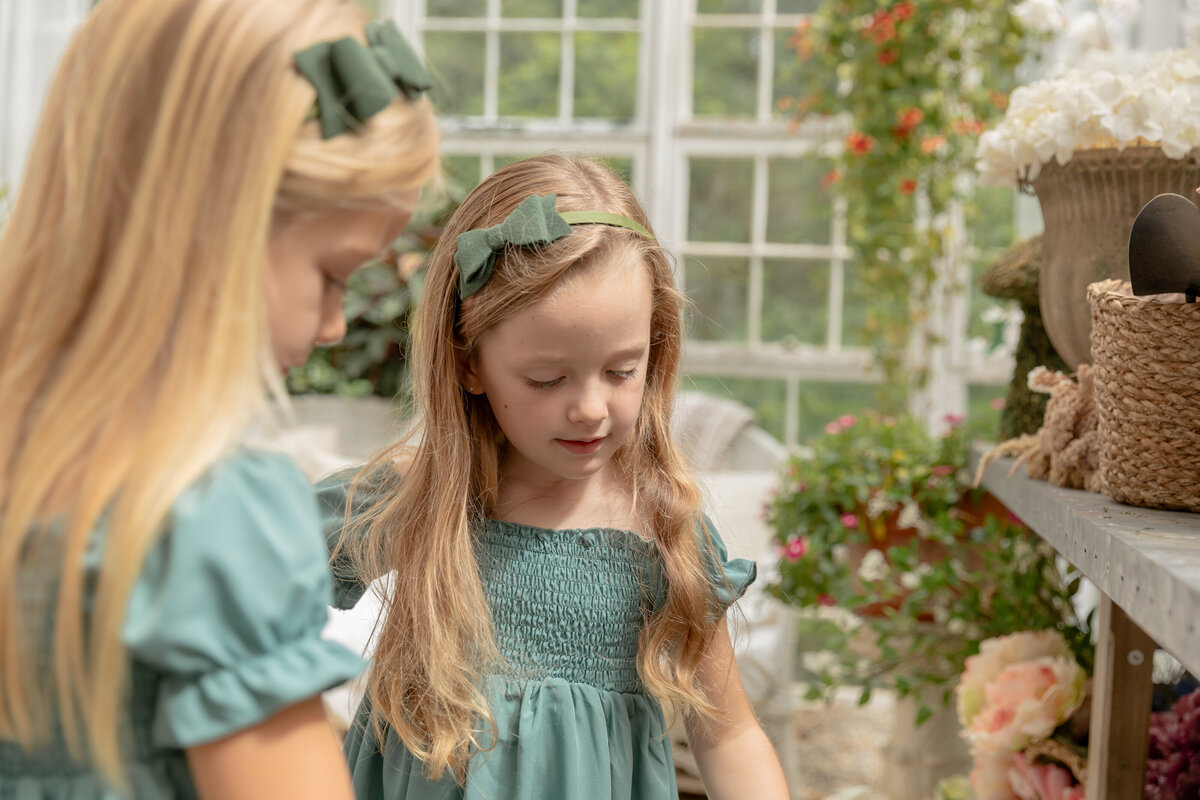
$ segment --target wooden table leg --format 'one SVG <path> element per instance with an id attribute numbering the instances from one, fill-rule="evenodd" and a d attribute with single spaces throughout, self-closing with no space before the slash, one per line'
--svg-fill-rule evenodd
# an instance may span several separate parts
<path id="1" fill-rule="evenodd" d="M 1097 616 L 1098 633 L 1089 736 L 1087 800 L 1143 800 L 1145 771 L 1148 748 L 1148 731 L 1151 701 L 1154 641 L 1121 609 L 1102 593 Z"/>

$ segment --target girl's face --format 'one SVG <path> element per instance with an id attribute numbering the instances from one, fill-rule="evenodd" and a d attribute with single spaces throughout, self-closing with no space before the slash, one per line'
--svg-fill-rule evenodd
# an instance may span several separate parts
<path id="1" fill-rule="evenodd" d="M 587 478 L 601 472 L 628 437 L 638 417 L 644 391 L 651 333 L 652 291 L 648 267 L 621 254 L 557 285 L 548 295 L 482 334 L 462 380 L 471 393 L 485 395 L 510 445 L 504 464 L 507 476 L 540 482 Z"/>
<path id="2" fill-rule="evenodd" d="M 269 327 L 275 360 L 284 371 L 303 364 L 315 345 L 331 345 L 341 340 L 347 330 L 342 308 L 346 281 L 361 266 L 382 256 L 410 219 L 411 211 L 370 211 L 343 209 L 312 215 L 300 215 L 271 234 L 268 246 L 268 266 L 266 287 Z M 409 209 L 415 206 L 419 191 L 413 190 L 404 205 Z"/>

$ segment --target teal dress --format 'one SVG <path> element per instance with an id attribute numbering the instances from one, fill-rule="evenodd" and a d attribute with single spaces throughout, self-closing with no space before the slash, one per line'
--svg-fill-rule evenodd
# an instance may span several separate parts
<path id="1" fill-rule="evenodd" d="M 132 591 L 122 635 L 132 660 L 125 712 L 125 772 L 131 789 L 126 796 L 113 791 L 86 765 L 73 762 L 62 743 L 28 754 L 14 743 L 0 740 L 0 800 L 150 800 L 197 797 L 183 749 L 216 740 L 263 721 L 274 713 L 357 675 L 364 665 L 358 655 L 321 637 L 332 592 L 320 519 L 310 485 L 290 460 L 280 455 L 240 451 L 217 464 L 174 502 L 166 530 L 151 550 Z M 28 599 L 53 595 L 53 573 L 22 575 L 22 595 Z M 85 567 L 94 576 L 105 537 L 102 524 L 92 540 Z M 51 632 L 47 628 L 44 650 L 48 655 Z"/>
<path id="2" fill-rule="evenodd" d="M 677 800 L 674 765 L 662 709 L 641 683 L 636 668 L 638 637 L 646 612 L 665 598 L 665 583 L 654 544 L 633 532 L 615 529 L 549 530 L 490 519 L 479 533 L 477 550 L 484 590 L 492 614 L 499 648 L 507 663 L 503 673 L 488 676 L 484 684 L 498 732 L 494 748 L 472 757 L 464 787 L 448 777 L 432 782 L 393 730 L 380 743 L 369 726 L 370 700 L 364 700 L 345 746 L 358 800 L 598 800 Z M 724 545 L 713 531 L 715 553 L 709 553 L 708 570 L 722 613 L 755 578 L 754 562 L 728 559 Z M 324 480 L 318 488 L 330 533 L 337 533 L 344 519 L 346 472 Z M 339 606 L 351 607 L 364 588 L 336 563 Z"/>

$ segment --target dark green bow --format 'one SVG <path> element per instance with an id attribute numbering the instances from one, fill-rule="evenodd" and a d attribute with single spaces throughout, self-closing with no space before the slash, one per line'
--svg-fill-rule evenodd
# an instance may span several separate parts
<path id="1" fill-rule="evenodd" d="M 297 68 L 317 91 L 316 112 L 321 119 L 322 137 L 326 139 L 352 130 L 386 107 L 401 91 L 411 100 L 432 88 L 432 79 L 392 20 L 369 23 L 365 30 L 368 46 L 349 36 L 336 41 L 319 43 L 294 54 Z"/>
<path id="2" fill-rule="evenodd" d="M 542 196 L 530 195 L 500 223 L 488 228 L 474 229 L 459 235 L 456 240 L 457 247 L 454 259 L 459 271 L 459 297 L 465 299 L 481 289 L 490 278 L 497 255 L 508 245 L 525 246 L 549 244 L 571 234 L 571 227 L 555 210 L 556 194 Z"/>

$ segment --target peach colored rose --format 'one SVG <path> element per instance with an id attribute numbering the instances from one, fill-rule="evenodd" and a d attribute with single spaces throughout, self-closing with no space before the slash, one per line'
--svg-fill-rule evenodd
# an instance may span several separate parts
<path id="1" fill-rule="evenodd" d="M 1053 630 L 1021 632 L 985 640 L 981 643 L 979 654 L 966 658 L 964 672 L 959 681 L 956 691 L 958 715 L 962 725 L 967 728 L 984 704 L 984 688 L 987 683 L 1009 665 L 1045 656 L 1070 657 L 1071 652 L 1061 634 Z"/>
<path id="2" fill-rule="evenodd" d="M 1073 777 L 1069 771 L 1055 764 L 1036 765 L 1032 763 L 1021 753 L 1017 753 L 1008 772 L 1009 780 L 1013 790 L 1022 800 L 1085 800 L 1085 791 L 1076 784 Z"/>
<path id="3" fill-rule="evenodd" d="M 1042 657 L 1009 665 L 986 684 L 984 704 L 965 733 L 976 753 L 1014 752 L 1051 735 L 1056 727 L 1072 715 L 1084 699 L 1086 674 L 1073 658 L 1059 657 Z"/>
<path id="4" fill-rule="evenodd" d="M 1009 781 L 1009 771 L 1014 760 L 1011 755 L 978 756 L 974 762 L 974 766 L 969 776 L 969 782 L 975 800 L 1020 800 L 1013 791 Z"/>

